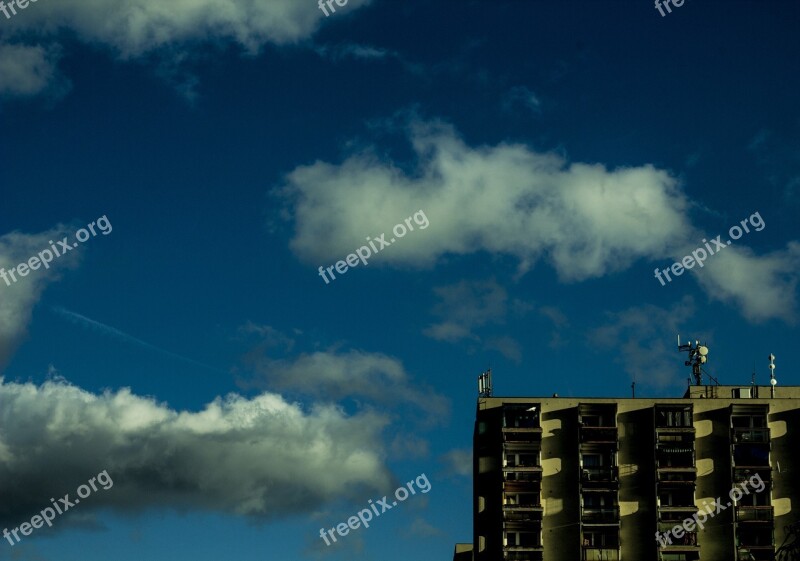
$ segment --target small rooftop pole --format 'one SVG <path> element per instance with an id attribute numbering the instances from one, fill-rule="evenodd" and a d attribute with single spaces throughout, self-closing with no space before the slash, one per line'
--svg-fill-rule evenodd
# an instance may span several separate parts
<path id="1" fill-rule="evenodd" d="M 775 379 L 774 372 L 775 366 L 774 362 L 775 358 L 776 358 L 774 354 L 770 353 L 769 357 L 770 381 L 771 388 L 770 389 L 771 398 L 775 398 L 775 387 L 777 384 L 777 380 Z"/>
<path id="2" fill-rule="evenodd" d="M 479 397 L 492 397 L 491 367 L 488 370 L 480 374 L 478 379 L 479 393 Z"/>

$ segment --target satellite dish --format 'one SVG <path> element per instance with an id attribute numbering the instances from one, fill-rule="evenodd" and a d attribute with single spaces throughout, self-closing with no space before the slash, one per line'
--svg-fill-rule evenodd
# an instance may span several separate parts
<path id="1" fill-rule="evenodd" d="M 777 385 L 777 380 L 774 378 L 773 377 L 770 381 L 770 384 L 773 386 Z"/>
<path id="2" fill-rule="evenodd" d="M 707 347 L 703 346 L 700 346 L 698 349 L 699 354 L 702 356 L 706 356 L 708 353 L 709 352 Z"/>

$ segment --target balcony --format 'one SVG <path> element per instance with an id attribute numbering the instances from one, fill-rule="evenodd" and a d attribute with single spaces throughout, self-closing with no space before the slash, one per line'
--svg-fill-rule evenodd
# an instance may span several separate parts
<path id="1" fill-rule="evenodd" d="M 685 433 L 694 432 L 693 421 L 693 409 L 691 405 L 686 406 L 674 405 L 657 405 L 654 410 L 654 425 L 657 433 L 669 432 L 676 433 Z"/>
<path id="2" fill-rule="evenodd" d="M 503 438 L 505 442 L 541 442 L 542 434 L 542 427 L 502 427 Z"/>
<path id="3" fill-rule="evenodd" d="M 527 551 L 523 552 L 511 551 L 504 551 L 504 561 L 543 561 L 543 551 L 544 550 L 540 549 L 536 551 Z"/>
<path id="4" fill-rule="evenodd" d="M 732 442 L 735 444 L 758 443 L 768 443 L 770 440 L 770 429 L 766 428 L 740 428 L 734 427 L 732 430 Z"/>
<path id="5" fill-rule="evenodd" d="M 543 507 L 539 504 L 503 504 L 503 511 L 504 519 L 508 521 L 526 522 L 535 521 L 541 521 L 543 514 Z"/>
<path id="6" fill-rule="evenodd" d="M 618 439 L 618 431 L 617 427 L 606 427 L 581 425 L 580 429 L 580 443 L 605 444 L 612 444 L 616 446 Z"/>
<path id="7" fill-rule="evenodd" d="M 523 480 L 507 480 L 503 482 L 503 491 L 508 495 L 518 493 L 535 493 L 537 494 L 541 492 L 541 484 L 539 481 Z"/>
<path id="8" fill-rule="evenodd" d="M 537 440 L 538 441 L 504 441 L 503 446 L 503 450 L 507 453 L 536 453 L 541 450 L 541 442 Z"/>
<path id="9" fill-rule="evenodd" d="M 692 442 L 695 438 L 696 431 L 691 418 L 691 413 L 687 413 L 684 418 L 667 420 L 663 418 L 659 419 L 658 412 L 655 423 L 655 433 L 657 442 L 661 438 L 670 441 L 675 441 Z"/>
<path id="10" fill-rule="evenodd" d="M 743 484 L 748 483 L 750 479 L 758 475 L 765 484 L 769 484 L 771 481 L 771 473 L 772 471 L 770 467 L 753 468 L 745 467 L 738 467 L 734 466 L 734 482 L 736 483 Z"/>
<path id="11" fill-rule="evenodd" d="M 655 427 L 655 428 L 657 434 L 674 434 L 676 433 L 693 434 L 696 432 L 693 425 L 684 425 L 659 425 Z"/>
<path id="12" fill-rule="evenodd" d="M 690 551 L 699 551 L 700 547 L 697 543 L 697 532 L 684 532 L 679 539 L 671 533 L 675 525 L 669 524 L 661 523 L 658 528 L 662 535 L 667 534 L 669 539 L 666 546 L 658 545 L 661 551 L 669 552 Z"/>
<path id="13" fill-rule="evenodd" d="M 673 549 L 669 550 L 660 548 L 658 560 L 661 561 L 700 561 L 700 555 L 699 548 L 695 548 L 693 549 Z"/>
<path id="14" fill-rule="evenodd" d="M 587 546 L 583 546 L 582 561 L 619 561 L 620 557 L 620 553 L 618 548 Z"/>
<path id="15" fill-rule="evenodd" d="M 620 513 L 618 505 L 611 507 L 600 507 L 596 508 L 590 507 L 584 507 L 582 510 L 581 517 L 583 524 L 603 525 L 607 524 L 618 525 L 620 522 Z"/>
<path id="16" fill-rule="evenodd" d="M 753 522 L 761 522 L 772 523 L 774 520 L 774 508 L 771 506 L 762 506 L 742 505 L 736 507 L 736 522 L 742 523 Z"/>
<path id="17" fill-rule="evenodd" d="M 770 443 L 741 443 L 732 445 L 733 459 L 733 468 L 757 470 L 770 468 Z"/>
<path id="18" fill-rule="evenodd" d="M 609 466 L 607 467 L 583 467 L 581 470 L 581 482 L 585 484 L 588 483 L 618 483 L 619 479 L 617 466 Z"/>
<path id="19" fill-rule="evenodd" d="M 695 467 L 660 467 L 657 471 L 657 482 L 667 487 L 674 486 L 688 486 L 695 485 L 697 476 L 697 471 Z"/>
<path id="20" fill-rule="evenodd" d="M 682 461 L 675 461 L 679 458 L 672 458 L 664 460 L 660 459 L 656 462 L 656 468 L 660 472 L 689 473 L 697 473 L 697 469 L 694 464 L 694 461 L 690 460 Z"/>
<path id="21" fill-rule="evenodd" d="M 526 481 L 535 482 L 541 481 L 543 469 L 541 465 L 518 465 L 516 466 L 507 466 L 503 467 L 504 480 L 508 482 L 522 482 Z"/>
<path id="22" fill-rule="evenodd" d="M 775 551 L 774 546 L 740 546 L 737 550 L 737 554 L 736 561 L 773 561 Z"/>
<path id="23" fill-rule="evenodd" d="M 683 503 L 681 504 L 658 505 L 659 520 L 663 520 L 678 521 L 690 517 L 695 513 L 698 512 L 698 507 L 694 504 Z"/>
<path id="24" fill-rule="evenodd" d="M 539 545 L 512 545 L 503 547 L 504 557 L 506 559 L 541 559 L 541 555 L 544 551 L 543 547 L 540 543 Z M 540 557 L 534 557 L 536 553 L 540 554 Z"/>
<path id="25" fill-rule="evenodd" d="M 503 489 L 506 490 L 526 491 L 539 490 L 542 479 L 542 470 L 540 465 L 538 470 L 530 468 L 526 471 L 518 470 L 515 468 L 504 468 L 503 474 L 504 476 Z"/>

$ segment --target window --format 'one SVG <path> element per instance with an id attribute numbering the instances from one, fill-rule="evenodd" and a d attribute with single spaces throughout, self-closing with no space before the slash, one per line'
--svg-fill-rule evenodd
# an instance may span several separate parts
<path id="1" fill-rule="evenodd" d="M 598 454 L 582 454 L 582 463 L 583 467 L 600 467 L 603 465 L 602 460 L 602 455 Z"/>
<path id="2" fill-rule="evenodd" d="M 584 426 L 591 427 L 598 427 L 603 426 L 601 423 L 601 417 L 598 415 L 582 415 L 581 421 Z"/>
<path id="3" fill-rule="evenodd" d="M 540 537 L 538 533 L 530 532 L 505 532 L 504 539 L 504 545 L 512 547 L 541 547 L 541 542 Z"/>
<path id="4" fill-rule="evenodd" d="M 505 505 L 528 506 L 539 506 L 539 493 L 513 493 L 505 495 Z"/>
<path id="5" fill-rule="evenodd" d="M 738 415 L 736 416 L 732 416 L 731 420 L 733 428 L 766 428 L 767 424 L 765 415 Z"/>
<path id="6" fill-rule="evenodd" d="M 666 434 L 664 435 L 660 435 L 658 441 L 663 443 L 670 442 L 684 442 L 691 446 L 692 442 L 692 439 L 688 439 L 683 436 L 685 435 L 677 434 Z"/>
<path id="7" fill-rule="evenodd" d="M 750 495 L 745 495 L 738 501 L 737 506 L 770 506 L 770 498 L 769 494 L 766 490 L 760 493 L 756 493 L 752 490 Z"/>
<path id="8" fill-rule="evenodd" d="M 659 409 L 656 416 L 657 426 L 662 427 L 692 427 L 692 414 L 690 409 Z"/>
<path id="9" fill-rule="evenodd" d="M 510 428 L 535 428 L 539 427 L 539 407 L 534 405 L 524 405 L 526 406 L 511 407 L 505 408 L 504 421 L 504 426 Z"/>
<path id="10" fill-rule="evenodd" d="M 734 461 L 737 466 L 769 466 L 769 449 L 768 445 L 750 444 L 752 445 L 736 446 L 734 449 Z"/>
<path id="11" fill-rule="evenodd" d="M 530 467 L 539 465 L 539 457 L 538 453 L 506 453 L 505 458 L 505 465 L 508 467 Z"/>
<path id="12" fill-rule="evenodd" d="M 611 508 L 615 506 L 615 499 L 613 495 L 603 494 L 604 493 L 587 492 L 582 495 L 583 503 L 583 507 L 587 509 L 594 509 Z"/>
<path id="13" fill-rule="evenodd" d="M 668 492 L 663 492 L 659 493 L 659 502 L 661 507 L 691 507 L 695 506 L 694 495 L 693 491 L 670 491 Z"/>
<path id="14" fill-rule="evenodd" d="M 586 547 L 610 547 L 617 548 L 619 542 L 617 533 L 597 531 L 583 531 L 583 545 Z"/>

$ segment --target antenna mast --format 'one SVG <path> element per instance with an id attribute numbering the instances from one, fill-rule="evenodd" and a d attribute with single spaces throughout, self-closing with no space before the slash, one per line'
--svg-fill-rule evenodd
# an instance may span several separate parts
<path id="1" fill-rule="evenodd" d="M 492 388 L 491 371 L 491 367 L 488 370 L 480 374 L 478 379 L 479 393 L 479 397 L 485 398 L 486 397 L 492 397 Z"/>
<path id="2" fill-rule="evenodd" d="M 692 366 L 692 374 L 694 377 L 696 385 L 702 385 L 702 374 L 701 365 L 707 363 L 707 356 L 709 351 L 708 347 L 704 345 L 700 345 L 698 340 L 695 340 L 694 347 L 691 342 L 681 345 L 680 340 L 680 334 L 677 338 L 679 352 L 689 352 L 689 360 L 684 362 L 686 366 Z M 709 375 L 710 378 L 714 379 L 713 377 Z"/>
<path id="3" fill-rule="evenodd" d="M 775 379 L 774 372 L 775 366 L 774 361 L 776 357 L 771 352 L 768 358 L 770 362 L 769 364 L 770 374 L 770 381 L 771 389 L 770 387 L 771 398 L 775 398 L 775 387 L 777 384 L 777 380 Z"/>

